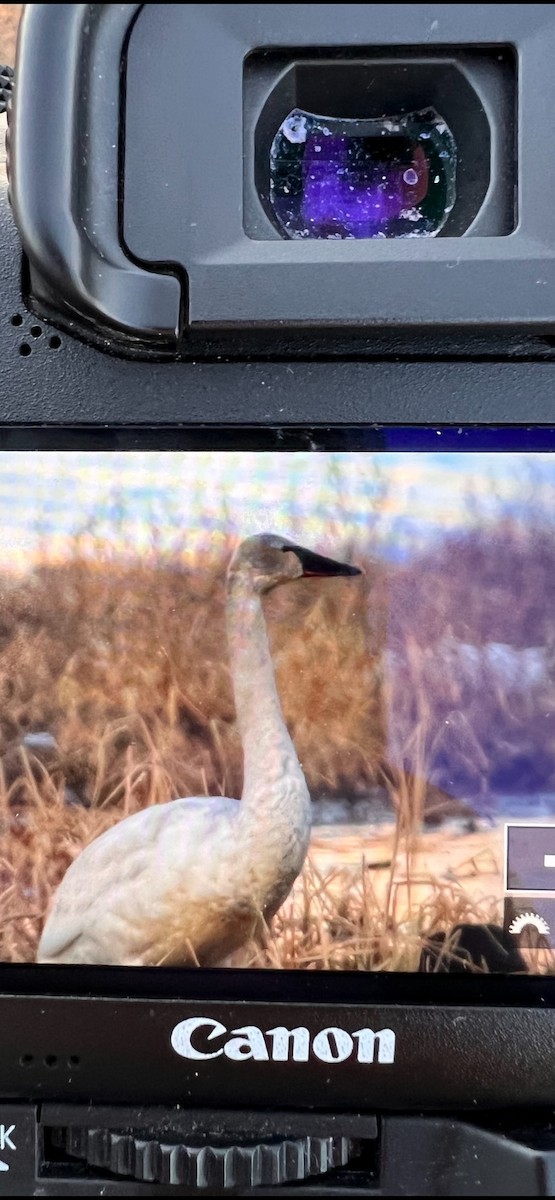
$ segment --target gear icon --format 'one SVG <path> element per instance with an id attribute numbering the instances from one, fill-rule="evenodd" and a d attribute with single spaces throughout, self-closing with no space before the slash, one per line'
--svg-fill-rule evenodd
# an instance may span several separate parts
<path id="1" fill-rule="evenodd" d="M 531 925 L 536 929 L 539 934 L 546 936 L 550 935 L 550 928 L 548 924 L 540 914 L 532 912 L 519 913 L 514 919 L 509 926 L 509 932 L 512 934 L 520 934 L 526 926 Z"/>

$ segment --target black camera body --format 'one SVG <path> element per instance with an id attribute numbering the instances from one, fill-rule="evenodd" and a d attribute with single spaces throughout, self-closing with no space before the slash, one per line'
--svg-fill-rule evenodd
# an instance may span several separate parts
<path id="1" fill-rule="evenodd" d="M 36 5 L 24 13 L 8 129 L 8 179 L 0 190 L 0 256 L 3 284 L 1 449 L 5 451 L 180 451 L 353 452 L 386 448 L 389 431 L 410 428 L 413 448 L 445 447 L 553 449 L 555 365 L 555 166 L 550 137 L 555 5 L 169 5 Z M 6 1194 L 149 1195 L 271 1191 L 348 1195 L 553 1194 L 552 1082 L 555 1065 L 555 993 L 548 974 L 218 970 L 3 962 L 1 968 L 0 1162 Z M 401 206 L 369 235 L 356 232 L 359 212 L 345 206 L 342 232 L 322 216 L 321 234 L 301 232 L 299 188 L 307 188 L 290 113 L 337 122 L 328 140 L 352 163 L 363 138 L 387 138 L 391 177 L 414 190 L 431 110 L 443 117 L 457 153 L 434 174 L 444 208 Z M 298 207 L 290 206 L 276 141 L 287 130 Z M 433 236 L 409 236 L 405 222 L 434 221 Z M 250 1055 L 233 1049 L 239 1037 L 249 1038 Z M 309 126 L 316 151 L 320 126 Z"/>

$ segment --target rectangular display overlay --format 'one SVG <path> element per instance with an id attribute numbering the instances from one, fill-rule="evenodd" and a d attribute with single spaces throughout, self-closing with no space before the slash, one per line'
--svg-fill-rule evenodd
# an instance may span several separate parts
<path id="1" fill-rule="evenodd" d="M 486 451 L 26 450 L 0 451 L 0 961 L 11 963 L 380 971 L 552 974 L 555 969 L 555 464 L 550 452 Z"/>

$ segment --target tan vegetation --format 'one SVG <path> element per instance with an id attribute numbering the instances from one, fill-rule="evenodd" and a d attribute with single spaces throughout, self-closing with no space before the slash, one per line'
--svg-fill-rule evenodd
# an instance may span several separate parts
<path id="1" fill-rule="evenodd" d="M 15 51 L 17 31 L 21 14 L 23 8 L 23 4 L 0 4 L 0 64 L 14 65 L 15 59 Z"/>
<path id="2" fill-rule="evenodd" d="M 105 828 L 147 805 L 164 803 L 180 795 L 241 795 L 242 761 L 227 661 L 224 616 L 224 574 L 231 543 L 216 555 L 200 552 L 190 561 L 177 553 L 124 561 L 91 535 L 76 539 L 72 559 L 59 565 L 40 558 L 26 577 L 0 579 L 0 957 L 9 961 L 31 961 L 52 895 L 72 859 Z M 396 712 L 412 777 L 389 772 L 391 800 L 398 817 L 396 824 L 325 831 L 316 826 L 309 861 L 292 895 L 276 919 L 265 948 L 251 947 L 243 961 L 255 965 L 310 968 L 415 969 L 426 938 L 459 922 L 499 922 L 502 891 L 500 830 L 457 836 L 445 828 L 423 835 L 422 817 L 429 804 L 427 766 L 445 711 L 459 711 L 468 723 L 468 700 L 456 680 L 439 674 L 433 687 L 426 669 L 430 651 L 419 636 L 428 575 L 422 568 L 419 591 L 416 568 L 390 570 L 355 556 L 367 573 L 357 590 L 340 581 L 304 581 L 269 597 L 267 617 L 282 704 L 313 796 L 355 800 L 370 793 L 380 779 L 388 748 L 386 713 Z M 519 711 L 520 699 L 484 686 L 482 692 L 490 720 L 480 730 L 476 714 L 470 758 L 488 766 L 505 751 L 507 722 L 516 743 L 535 712 L 533 698 Z M 396 639 L 404 635 L 408 670 L 394 681 L 390 697 L 384 691 L 382 654 L 394 588 L 409 588 L 412 571 L 412 610 L 396 601 Z M 463 587 L 443 563 L 443 574 L 434 563 L 433 607 L 448 624 L 455 587 Z M 50 731 L 59 747 L 47 759 L 21 744 L 25 733 Z M 542 713 L 555 708 L 544 687 L 541 696 Z M 480 587 L 480 580 L 469 577 L 467 590 Z"/>
<path id="3" fill-rule="evenodd" d="M 123 564 L 109 560 L 100 544 L 87 560 L 77 539 L 73 561 L 58 566 L 39 561 L 30 577 L 3 580 L 0 595 L 0 797 L 3 851 L 0 866 L 2 958 L 32 960 L 49 900 L 65 870 L 84 845 L 117 820 L 147 805 L 163 803 L 180 795 L 241 795 L 242 759 L 227 661 L 224 614 L 224 569 L 229 550 L 217 558 L 199 555 L 189 570 L 177 562 Z M 379 700 L 373 681 L 378 659 L 366 644 L 363 591 L 357 600 L 337 580 L 335 589 L 324 583 L 300 583 L 293 600 L 284 592 L 269 604 L 268 620 L 284 709 L 311 787 L 335 790 L 374 782 L 382 740 Z M 26 732 L 51 731 L 60 750 L 47 763 L 20 743 Z"/>

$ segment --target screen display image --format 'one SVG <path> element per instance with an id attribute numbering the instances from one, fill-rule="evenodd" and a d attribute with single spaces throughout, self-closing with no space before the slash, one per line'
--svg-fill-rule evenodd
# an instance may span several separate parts
<path id="1" fill-rule="evenodd" d="M 554 973 L 555 962 L 555 459 L 542 452 L 359 451 L 1 451 L 3 509 L 0 557 L 0 960 L 15 963 L 407 972 Z"/>

